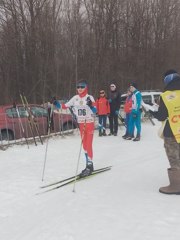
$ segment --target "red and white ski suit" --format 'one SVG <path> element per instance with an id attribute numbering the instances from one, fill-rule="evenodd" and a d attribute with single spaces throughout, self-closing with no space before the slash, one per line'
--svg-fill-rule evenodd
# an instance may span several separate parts
<path id="1" fill-rule="evenodd" d="M 94 114 L 91 109 L 87 104 L 87 98 L 89 97 L 94 105 L 95 107 L 95 102 L 93 97 L 86 92 L 80 96 L 81 95 L 76 95 L 73 97 L 66 103 L 62 105 L 62 108 L 66 108 L 73 107 L 74 114 L 76 115 L 77 121 L 78 122 L 84 150 L 87 154 L 89 158 L 89 160 L 92 160 L 93 156 L 92 144 L 93 140 L 94 130 Z"/>

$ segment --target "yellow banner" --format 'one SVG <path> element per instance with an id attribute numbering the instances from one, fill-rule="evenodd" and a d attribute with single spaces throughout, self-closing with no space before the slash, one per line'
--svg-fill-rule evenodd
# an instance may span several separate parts
<path id="1" fill-rule="evenodd" d="M 169 118 L 169 123 L 174 136 L 177 142 L 180 143 L 180 90 L 175 90 L 173 91 L 167 91 L 161 94 L 163 100 L 168 110 Z"/>

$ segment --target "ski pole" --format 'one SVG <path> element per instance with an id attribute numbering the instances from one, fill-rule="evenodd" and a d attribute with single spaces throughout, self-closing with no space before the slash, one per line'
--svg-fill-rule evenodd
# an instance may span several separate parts
<path id="1" fill-rule="evenodd" d="M 48 132 L 46 145 L 45 154 L 44 162 L 43 167 L 42 178 L 42 182 L 44 180 L 44 176 L 45 170 L 47 159 L 47 153 L 49 141 L 50 132 L 52 120 L 53 109 L 53 105 L 51 103 L 51 109 L 48 122 Z"/>
<path id="2" fill-rule="evenodd" d="M 34 132 L 32 122 L 30 116 L 29 110 L 26 105 L 24 101 L 23 96 L 20 94 L 21 101 L 26 112 L 27 112 L 28 116 L 27 115 L 30 130 L 35 144 L 36 147 L 37 145 L 37 144 Z"/>
<path id="3" fill-rule="evenodd" d="M 35 128 L 36 132 L 37 133 L 41 143 L 43 146 L 43 141 L 40 134 L 37 123 L 34 118 L 34 116 L 31 112 L 30 107 L 29 109 L 29 104 L 25 95 L 23 95 L 25 103 L 29 112 L 30 118 Z"/>
<path id="4" fill-rule="evenodd" d="M 118 117 L 121 122 L 124 126 L 126 129 L 127 127 L 122 116 L 119 114 L 118 113 Z"/>
<path id="5" fill-rule="evenodd" d="M 70 111 L 74 121 L 75 121 L 77 128 L 80 130 L 79 124 L 77 120 L 77 118 L 73 110 L 73 107 L 69 107 L 69 111 Z"/>
<path id="6" fill-rule="evenodd" d="M 73 187 L 73 192 L 75 192 L 75 188 L 77 179 L 78 172 L 80 159 L 82 148 L 83 144 L 84 136 L 86 126 L 86 122 L 85 120 L 83 127 L 82 133 L 81 142 L 79 153 L 77 163 L 76 169 L 74 182 Z M 79 124 L 78 125 L 79 127 Z"/>
<path id="7" fill-rule="evenodd" d="M 142 110 L 143 110 L 145 114 L 147 114 L 148 119 L 149 119 L 153 126 L 155 126 L 155 122 L 153 120 L 151 115 L 149 115 L 149 113 L 142 104 Z"/>
<path id="8" fill-rule="evenodd" d="M 84 137 L 84 134 L 86 126 L 86 119 L 83 126 L 83 128 L 81 138 L 80 150 L 79 151 L 77 163 L 76 169 L 74 182 L 73 186 L 73 190 L 71 191 L 75 192 L 75 188 L 77 179 L 78 172 L 80 159 L 82 149 Z M 79 123 L 78 124 L 77 118 L 73 110 L 73 107 L 70 107 L 69 109 L 76 124 L 80 132 L 80 128 Z"/>

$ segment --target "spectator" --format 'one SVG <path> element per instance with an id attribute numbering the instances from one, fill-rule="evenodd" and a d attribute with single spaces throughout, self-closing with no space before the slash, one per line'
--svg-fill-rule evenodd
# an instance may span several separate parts
<path id="1" fill-rule="evenodd" d="M 140 141 L 141 129 L 141 111 L 142 113 L 141 104 L 142 98 L 141 93 L 137 90 L 137 86 L 136 83 L 131 83 L 130 86 L 130 90 L 132 93 L 132 107 L 130 125 L 130 136 L 127 138 L 125 139 L 130 140 L 133 138 L 133 131 L 136 126 L 137 133 L 136 137 L 132 140 L 135 141 Z"/>
<path id="2" fill-rule="evenodd" d="M 110 126 L 110 131 L 109 135 L 112 135 L 117 136 L 118 130 L 118 117 L 121 101 L 121 95 L 117 90 L 116 86 L 113 82 L 110 86 L 109 98 L 110 108 L 109 122 Z"/>
<path id="3" fill-rule="evenodd" d="M 125 115 L 126 113 L 125 120 L 126 130 L 125 135 L 122 136 L 122 138 L 127 139 L 125 138 L 133 137 L 134 135 L 134 128 L 132 132 L 131 130 L 131 124 L 130 126 L 131 121 L 132 113 L 131 115 L 132 107 L 132 93 L 128 87 L 127 93 L 127 97 L 124 105 L 124 109 Z"/>
<path id="4" fill-rule="evenodd" d="M 110 112 L 110 108 L 108 99 L 106 97 L 105 92 L 104 90 L 100 90 L 99 94 L 99 98 L 96 101 L 97 112 L 99 120 L 99 136 L 106 136 L 106 130 L 107 116 L 108 116 Z"/>

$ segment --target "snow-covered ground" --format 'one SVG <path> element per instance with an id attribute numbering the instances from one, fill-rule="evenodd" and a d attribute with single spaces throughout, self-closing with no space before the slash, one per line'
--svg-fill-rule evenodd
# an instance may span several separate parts
<path id="1" fill-rule="evenodd" d="M 49 139 L 48 152 L 44 180 L 42 183 L 42 174 L 45 154 L 46 142 L 42 145 L 35 146 L 31 145 L 29 150 L 26 145 L 18 146 L 13 146 L 5 151 L 0 151 L 0 239 L 5 240 L 116 240 L 178 240 L 180 237 L 180 197 L 176 195 L 165 195 L 158 192 L 159 187 L 164 186 L 169 183 L 166 170 L 169 166 L 163 147 L 163 141 L 157 137 L 158 122 L 154 127 L 151 123 L 147 122 L 142 124 L 142 140 L 139 142 L 125 141 L 121 137 L 124 133 L 124 127 L 119 127 L 119 136 L 98 137 L 97 131 L 95 134 L 94 143 L 94 164 L 96 168 L 112 165 L 112 170 L 98 175 L 80 182 L 76 182 L 76 193 L 72 192 L 73 184 L 44 194 L 37 195 L 40 190 L 40 186 L 47 183 L 62 179 L 75 174 L 80 146 L 80 137 L 76 130 L 73 135 L 62 137 L 60 136 Z M 80 162 L 79 171 L 84 168 L 84 157 L 82 152 Z"/>

